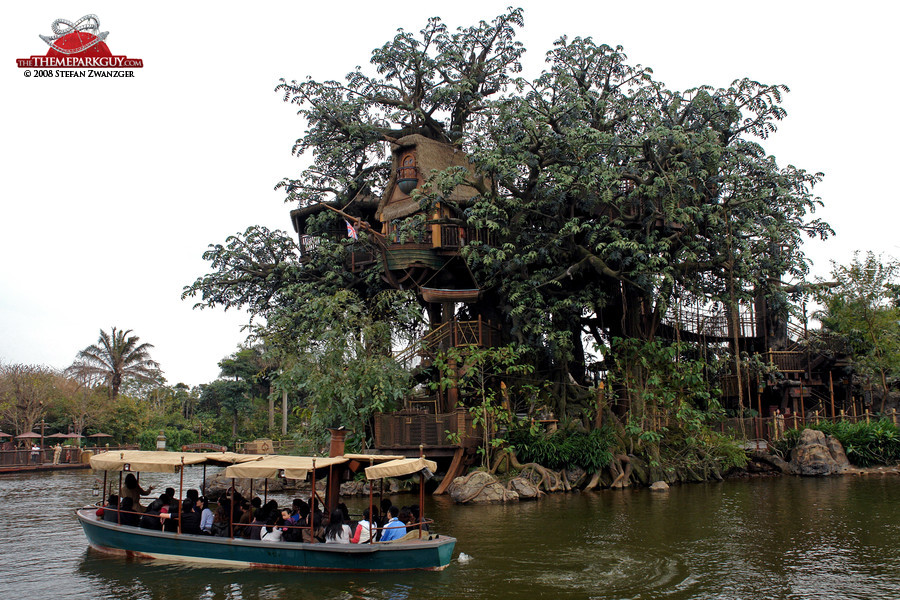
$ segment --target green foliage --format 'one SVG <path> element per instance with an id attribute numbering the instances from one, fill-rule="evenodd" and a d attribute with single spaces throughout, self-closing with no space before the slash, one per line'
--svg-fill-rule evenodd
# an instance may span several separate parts
<path id="1" fill-rule="evenodd" d="M 900 463 L 900 429 L 886 418 L 869 423 L 862 421 L 855 423 L 840 421 L 835 422 L 823 421 L 818 424 L 809 426 L 809 428 L 819 430 L 828 435 L 833 435 L 843 446 L 850 462 L 855 465 L 865 467 L 875 465 Z M 789 460 L 790 453 L 800 440 L 800 430 L 792 429 L 785 432 L 784 438 L 775 444 L 775 451 L 781 456 Z"/>
<path id="2" fill-rule="evenodd" d="M 580 467 L 589 472 L 596 472 L 606 467 L 614 457 L 610 449 L 615 447 L 615 438 L 613 429 L 608 427 L 593 430 L 589 433 L 561 430 L 548 434 L 541 432 L 534 432 L 527 428 L 513 428 L 509 434 L 509 442 L 513 447 L 520 462 L 534 462 L 546 467 L 557 470 L 565 468 Z"/>
<path id="3" fill-rule="evenodd" d="M 188 429 L 177 428 L 173 427 L 167 427 L 163 429 L 152 428 L 142 431 L 136 438 L 141 450 L 157 450 L 157 438 L 161 430 L 164 431 L 166 439 L 166 449 L 169 451 L 180 451 L 182 446 L 198 442 L 198 435 L 194 432 Z"/>
<path id="4" fill-rule="evenodd" d="M 508 399 L 499 398 L 503 376 L 525 376 L 533 373 L 533 365 L 524 361 L 527 350 L 513 343 L 503 347 L 481 348 L 477 347 L 451 348 L 440 353 L 434 362 L 442 378 L 431 386 L 445 390 L 454 385 L 458 387 L 461 405 L 466 406 L 473 418 L 473 425 L 482 430 L 482 444 L 478 449 L 484 467 L 490 466 L 493 450 L 505 444 L 506 440 L 497 433 L 499 429 L 512 423 Z M 528 383 L 507 387 L 507 394 L 513 393 L 512 387 L 529 390 L 534 388 Z M 462 367 L 457 372 L 457 365 Z"/>
<path id="5" fill-rule="evenodd" d="M 862 259 L 857 251 L 849 265 L 832 264 L 831 283 L 823 285 L 822 280 L 815 291 L 815 298 L 824 307 L 814 314 L 823 327 L 816 334 L 817 345 L 825 351 L 849 353 L 858 383 L 877 382 L 882 388 L 882 411 L 891 385 L 900 378 L 900 307 L 897 303 L 897 284 L 900 273 L 900 262 L 869 252 Z"/>
<path id="6" fill-rule="evenodd" d="M 149 351 L 153 346 L 147 343 L 140 344 L 139 336 L 129 335 L 133 330 L 123 330 L 112 327 L 110 334 L 101 329 L 97 344 L 91 345 L 79 352 L 75 362 L 67 369 L 68 373 L 79 380 L 85 385 L 90 385 L 94 382 L 101 381 L 107 386 L 111 400 L 118 396 L 120 387 L 129 379 L 147 383 L 155 383 L 161 380 L 159 364 L 151 359 Z"/>
<path id="7" fill-rule="evenodd" d="M 324 438 L 327 428 L 344 426 L 358 437 L 361 448 L 367 446 L 368 434 L 367 424 L 372 414 L 393 410 L 411 390 L 412 382 L 409 372 L 394 360 L 390 350 L 393 330 L 391 318 L 402 326 L 410 327 L 420 318 L 407 293 L 385 292 L 368 304 L 351 291 L 343 290 L 330 295 L 323 295 L 310 300 L 309 311 L 318 318 L 308 323 L 308 329 L 298 333 L 292 357 L 278 383 L 298 391 L 304 399 L 305 405 L 295 409 L 306 424 L 306 434 L 314 438 Z"/>

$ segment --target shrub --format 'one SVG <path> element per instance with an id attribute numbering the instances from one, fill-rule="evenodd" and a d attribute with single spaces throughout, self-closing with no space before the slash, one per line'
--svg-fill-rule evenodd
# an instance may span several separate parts
<path id="1" fill-rule="evenodd" d="M 870 423 L 861 422 L 851 423 L 843 421 L 833 422 L 822 422 L 808 427 L 834 436 L 844 447 L 849 461 L 857 466 L 866 467 L 877 464 L 894 464 L 900 462 L 900 429 L 890 421 L 883 419 Z M 801 430 L 793 429 L 786 432 L 784 438 L 775 444 L 775 452 L 785 458 L 789 456 L 791 450 L 798 444 Z"/>
<path id="2" fill-rule="evenodd" d="M 613 456 L 610 449 L 614 444 L 613 429 L 605 427 L 588 433 L 580 432 L 558 431 L 548 434 L 540 432 L 534 434 L 528 429 L 521 428 L 510 431 L 509 440 L 520 462 L 534 462 L 551 469 L 557 470 L 565 468 L 580 467 L 589 472 L 596 472 L 607 466 L 612 460 Z"/>

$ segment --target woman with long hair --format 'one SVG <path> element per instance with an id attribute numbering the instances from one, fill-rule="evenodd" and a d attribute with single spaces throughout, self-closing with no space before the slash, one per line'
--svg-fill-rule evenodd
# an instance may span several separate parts
<path id="1" fill-rule="evenodd" d="M 350 526 L 345 524 L 342 512 L 338 507 L 331 513 L 329 523 L 325 530 L 325 543 L 350 543 L 352 535 Z"/>

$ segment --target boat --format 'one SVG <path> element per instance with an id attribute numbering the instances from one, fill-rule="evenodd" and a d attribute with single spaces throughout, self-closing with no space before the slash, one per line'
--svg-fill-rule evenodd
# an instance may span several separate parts
<path id="1" fill-rule="evenodd" d="M 320 571 L 368 571 L 441 570 L 448 567 L 457 540 L 450 536 L 432 534 L 422 527 L 426 520 L 422 514 L 417 536 L 414 532 L 397 541 L 354 544 L 336 544 L 293 542 L 267 542 L 231 537 L 223 537 L 151 530 L 104 520 L 97 516 L 97 505 L 75 509 L 75 514 L 91 547 L 101 552 L 136 559 L 157 559 L 227 566 Z M 309 475 L 314 491 L 316 476 L 329 473 L 339 483 L 341 471 L 369 463 L 365 470 L 367 479 L 371 482 L 387 477 L 405 477 L 419 475 L 421 484 L 436 467 L 435 463 L 424 458 L 382 457 L 375 455 L 347 455 L 336 457 L 309 457 L 266 455 L 243 455 L 231 453 L 192 453 L 124 451 L 99 454 L 91 458 L 91 467 L 104 473 L 104 493 L 107 489 L 106 476 L 111 473 L 144 472 L 163 472 L 180 474 L 183 489 L 183 469 L 187 466 L 226 465 L 225 477 L 275 478 L 305 479 Z M 325 506 L 336 505 L 337 497 L 326 494 Z M 420 500 L 425 493 L 420 484 Z M 370 506 L 374 500 L 370 491 Z M 329 484 L 328 491 L 336 488 Z"/>

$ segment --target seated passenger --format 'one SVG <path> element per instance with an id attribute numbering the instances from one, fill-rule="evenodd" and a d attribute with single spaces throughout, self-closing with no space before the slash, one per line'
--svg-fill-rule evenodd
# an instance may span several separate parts
<path id="1" fill-rule="evenodd" d="M 420 513 L 420 508 L 418 504 L 416 504 L 409 507 L 412 513 L 413 522 L 415 525 L 414 529 L 418 530 L 418 525 L 421 520 Z M 422 523 L 421 525 L 422 531 L 431 531 L 427 523 Z"/>
<path id="2" fill-rule="evenodd" d="M 293 507 L 295 510 L 286 522 L 287 527 L 283 534 L 283 541 L 293 541 L 298 542 L 303 541 L 303 528 L 308 526 L 308 522 L 309 508 L 307 504 L 301 500 L 294 499 Z"/>
<path id="3" fill-rule="evenodd" d="M 178 529 L 178 517 L 179 503 L 177 499 L 173 499 L 169 505 L 160 510 L 160 519 L 162 522 L 162 530 L 173 533 L 177 533 Z"/>
<path id="4" fill-rule="evenodd" d="M 201 514 L 195 511 L 196 501 L 187 498 L 182 502 L 181 513 L 181 533 L 200 535 L 200 530 Z M 175 518 L 177 531 L 177 520 L 178 516 L 176 512 Z"/>
<path id="5" fill-rule="evenodd" d="M 140 515 L 134 510 L 132 498 L 129 497 L 122 499 L 119 507 L 120 511 L 120 523 L 123 525 L 138 526 L 141 515 Z"/>
<path id="6" fill-rule="evenodd" d="M 230 533 L 229 515 L 229 511 L 227 507 L 227 502 L 223 502 L 223 499 L 220 499 L 220 503 L 214 516 L 211 528 L 211 534 L 218 537 L 229 537 Z"/>
<path id="7" fill-rule="evenodd" d="M 236 522 L 238 526 L 235 529 L 235 536 L 244 537 L 245 538 L 249 537 L 249 525 L 252 521 L 253 511 L 252 507 L 249 501 L 245 500 L 242 500 L 240 506 L 240 514 Z"/>
<path id="8" fill-rule="evenodd" d="M 346 544 L 351 542 L 352 533 L 349 525 L 343 523 L 344 515 L 340 508 L 335 508 L 330 516 L 329 523 L 325 530 L 325 543 L 342 543 Z"/>
<path id="9" fill-rule="evenodd" d="M 159 515 L 161 510 L 164 506 L 163 495 L 160 499 L 154 500 L 146 509 L 140 519 L 139 524 L 140 528 L 145 528 L 153 530 L 161 530 L 162 527 Z"/>
<path id="10" fill-rule="evenodd" d="M 209 507 L 208 499 L 204 496 L 197 499 L 196 504 L 200 509 L 200 531 L 205 534 L 210 534 L 212 533 L 211 529 L 214 521 L 214 516 L 213 512 Z"/>
<path id="11" fill-rule="evenodd" d="M 119 500 L 117 495 L 111 494 L 108 499 L 107 503 L 102 508 L 98 510 L 98 516 L 102 516 L 103 520 L 107 522 L 118 523 L 118 506 Z"/>
<path id="12" fill-rule="evenodd" d="M 351 539 L 351 543 L 368 543 L 377 526 L 372 521 L 370 517 L 370 510 L 367 506 L 363 513 L 363 519 L 358 523 L 353 536 Z"/>
<path id="13" fill-rule="evenodd" d="M 380 541 L 382 542 L 386 542 L 398 539 L 402 537 L 406 534 L 406 525 L 400 521 L 398 517 L 400 513 L 400 509 L 395 506 L 390 506 L 389 511 L 390 519 L 383 529 Z"/>
<path id="14" fill-rule="evenodd" d="M 257 540 L 257 541 L 261 539 L 262 530 L 267 521 L 263 517 L 263 513 L 262 509 L 257 509 L 254 518 L 246 528 L 244 534 L 245 539 Z"/>
<path id="15" fill-rule="evenodd" d="M 270 542 L 278 542 L 282 541 L 282 532 L 281 525 L 284 525 L 280 515 L 274 514 L 267 519 L 264 529 L 262 527 L 262 533 L 260 537 L 261 541 Z"/>
<path id="16" fill-rule="evenodd" d="M 314 537 L 316 542 L 325 542 L 325 530 L 322 523 L 321 511 L 317 511 L 314 515 L 310 515 L 307 520 L 312 519 L 313 526 L 312 528 L 313 532 L 312 535 L 310 529 L 308 526 L 301 530 L 302 532 L 302 541 L 308 543 L 312 542 Z"/>

